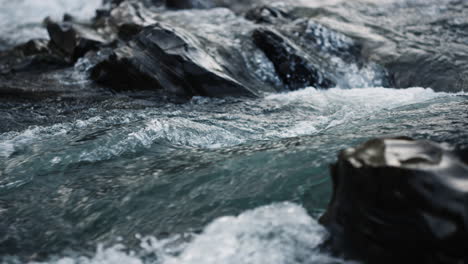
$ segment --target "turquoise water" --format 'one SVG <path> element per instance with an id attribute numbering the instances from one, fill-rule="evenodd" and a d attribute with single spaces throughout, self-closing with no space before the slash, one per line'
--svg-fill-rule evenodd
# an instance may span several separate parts
<path id="1" fill-rule="evenodd" d="M 184 104 L 167 104 L 155 106 L 141 99 L 120 101 L 110 110 L 91 108 L 86 111 L 87 118 L 45 126 L 31 127 L 23 131 L 7 132 L 0 135 L 0 205 L 1 223 L 9 235 L 16 238 L 20 254 L 48 254 L 48 262 L 65 263 L 115 263 L 115 259 L 124 259 L 126 263 L 335 263 L 333 259 L 318 251 L 317 247 L 327 234 L 314 220 L 323 212 L 330 196 L 329 165 L 335 160 L 338 151 L 374 137 L 402 135 L 466 146 L 468 142 L 467 131 L 468 96 L 464 93 L 452 94 L 434 92 L 430 89 L 412 88 L 403 90 L 373 87 L 367 88 L 318 90 L 310 88 L 288 93 L 268 95 L 260 99 L 221 99 L 195 98 Z"/>

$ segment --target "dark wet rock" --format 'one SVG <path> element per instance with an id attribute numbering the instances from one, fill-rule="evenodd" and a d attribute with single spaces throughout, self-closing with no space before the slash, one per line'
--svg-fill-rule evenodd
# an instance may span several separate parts
<path id="1" fill-rule="evenodd" d="M 406 138 L 394 138 L 392 139 L 375 139 L 357 147 L 345 150 L 340 153 L 338 162 L 332 166 L 332 174 L 334 194 L 326 213 L 322 216 L 321 221 L 331 233 L 330 245 L 336 251 L 343 252 L 350 258 L 363 260 L 367 263 L 467 263 L 468 242 L 468 165 L 453 153 L 442 146 L 428 141 L 417 141 Z"/>
<path id="2" fill-rule="evenodd" d="M 186 83 L 200 82 L 202 79 L 181 80 L 189 77 L 185 74 L 169 78 L 167 71 L 155 70 L 161 63 L 182 66 L 180 62 L 169 62 L 170 56 L 160 60 L 161 53 L 151 51 L 149 43 L 141 31 L 146 27 L 151 28 L 156 21 L 163 23 L 169 30 L 174 32 L 174 38 L 179 39 L 178 35 L 184 36 L 182 42 L 191 50 L 178 49 L 175 53 L 199 54 L 192 57 L 184 55 L 186 61 L 196 59 L 195 64 L 204 63 L 201 56 L 213 62 L 208 68 L 213 66 L 229 78 L 230 87 L 234 82 L 258 95 L 264 92 L 274 92 L 299 89 L 309 86 L 327 88 L 336 86 L 347 87 L 389 86 L 390 82 L 386 71 L 382 66 L 361 58 L 361 44 L 352 38 L 308 18 L 301 18 L 289 12 L 287 8 L 274 6 L 264 6 L 252 9 L 250 21 L 236 15 L 232 11 L 221 9 L 153 12 L 146 9 L 141 4 L 124 1 L 111 12 L 110 21 L 118 30 L 120 39 L 129 42 L 112 55 L 108 61 L 96 67 L 93 75 L 97 81 L 116 90 L 141 89 L 164 87 L 163 83 L 167 84 L 177 79 L 177 83 L 164 88 L 173 93 L 189 96 L 196 95 L 222 96 L 244 94 L 231 91 L 226 93 L 208 92 L 192 87 Z M 131 67 L 126 78 L 126 67 Z M 161 41 L 157 41 L 158 46 L 164 45 Z"/>
<path id="3" fill-rule="evenodd" d="M 0 53 L 0 72 L 8 74 L 38 69 L 42 71 L 70 66 L 87 54 L 98 54 L 104 49 L 113 48 L 112 55 L 102 61 L 102 55 L 92 62 L 100 64 L 94 68 L 92 77 L 100 83 L 115 90 L 127 90 L 154 89 L 188 97 L 195 95 L 220 96 L 259 95 L 266 92 L 278 92 L 303 88 L 309 86 L 324 88 L 335 86 L 344 87 L 402 87 L 421 86 L 450 91 L 460 90 L 468 84 L 463 42 L 451 35 L 463 36 L 464 24 L 456 22 L 448 16 L 439 21 L 432 21 L 431 27 L 420 25 L 414 20 L 399 17 L 395 26 L 376 12 L 373 4 L 342 2 L 334 5 L 320 4 L 304 1 L 287 1 L 287 5 L 280 1 L 176 0 L 110 0 L 92 21 L 78 21 L 68 14 L 62 22 L 47 21 L 47 28 L 51 39 L 50 43 L 30 44 L 31 48 L 19 48 L 24 54 L 17 51 Z M 453 33 L 447 38 L 450 48 L 439 50 L 436 37 L 446 31 Z M 161 25 L 170 33 L 160 39 L 150 36 L 149 31 L 162 32 Z M 390 7 L 405 14 L 415 14 L 411 7 Z M 173 48 L 173 43 L 180 44 L 186 48 Z M 231 10 L 221 8 L 203 9 L 221 6 Z M 436 32 L 431 32 L 429 28 L 436 28 Z M 427 38 L 429 45 L 422 44 Z M 220 85 L 216 90 L 212 85 Z M 168 46 L 163 41 L 172 43 Z"/>
<path id="4" fill-rule="evenodd" d="M 187 32 L 161 24 L 157 24 L 142 31 L 131 44 L 116 51 L 110 58 L 94 68 L 92 75 L 94 79 L 115 89 L 165 89 L 171 93 L 189 97 L 194 95 L 213 96 L 253 96 L 254 92 L 231 77 L 227 71 L 212 57 L 206 52 L 201 44 Z"/>
<path id="5" fill-rule="evenodd" d="M 383 66 L 362 56 L 362 46 L 360 42 L 344 33 L 318 22 L 315 16 L 325 11 L 304 7 L 307 12 L 299 8 L 302 12 L 295 12 L 296 9 L 283 5 L 265 5 L 252 8 L 246 15 L 246 18 L 258 24 L 263 25 L 270 29 L 282 38 L 287 40 L 290 44 L 286 46 L 289 53 L 292 49 L 288 46 L 294 45 L 294 50 L 300 50 L 300 57 L 306 58 L 309 65 L 313 65 L 318 71 L 335 85 L 343 88 L 377 86 L 391 87 L 392 83 L 391 77 Z"/>
<path id="6" fill-rule="evenodd" d="M 94 30 L 72 22 L 70 20 L 59 23 L 55 22 L 50 19 L 46 19 L 45 22 L 51 41 L 56 47 L 66 55 L 69 56 L 72 61 L 74 61 L 83 56 L 89 51 L 96 50 L 108 42 Z"/>
<path id="7" fill-rule="evenodd" d="M 420 1 L 409 4 L 398 4 L 392 1 L 387 3 L 355 1 L 344 1 L 336 5 L 306 6 L 292 6 L 284 11 L 290 16 L 304 19 L 308 18 L 328 28 L 346 35 L 354 40 L 361 48 L 360 56 L 362 60 L 375 63 L 386 68 L 392 78 L 392 86 L 399 88 L 418 87 L 430 87 L 437 91 L 455 92 L 466 89 L 468 72 L 466 50 L 466 43 L 468 43 L 468 34 L 463 30 L 468 12 L 468 8 L 463 1 L 453 1 L 449 4 L 441 4 L 435 1 Z M 434 14 L 430 16 L 421 16 L 428 13 Z"/>
<path id="8" fill-rule="evenodd" d="M 290 90 L 294 90 L 310 86 L 321 88 L 330 88 L 336 84 L 322 72 L 320 72 L 320 65 L 315 65 L 309 60 L 307 60 L 307 55 L 286 38 L 277 32 L 263 28 L 255 30 L 253 33 L 254 42 L 274 64 L 276 71 L 282 80 L 284 84 L 288 86 Z"/>
<path id="9" fill-rule="evenodd" d="M 257 96 L 267 92 L 283 91 L 284 87 L 276 76 L 273 66 L 266 56 L 254 44 L 250 33 L 257 27 L 253 23 L 237 16 L 232 12 L 226 9 L 211 9 L 209 10 L 198 10 L 167 12 L 158 15 L 154 19 L 162 22 L 147 27 L 130 41 L 118 49 L 105 61 L 94 68 L 92 76 L 98 82 L 116 90 L 163 89 L 170 93 L 190 97 L 195 95 L 212 96 Z"/>
<path id="10" fill-rule="evenodd" d="M 98 82 L 109 86 L 118 91 L 125 90 L 139 90 L 162 89 L 157 79 L 153 77 L 152 73 L 149 68 L 159 67 L 156 65 L 150 65 L 154 63 L 149 58 L 145 58 L 144 53 L 138 53 L 129 47 L 123 47 L 113 52 L 113 54 L 106 60 L 95 66 L 92 71 L 91 77 Z M 142 60 L 149 63 L 148 67 L 144 67 L 144 65 L 138 65 Z"/>
<path id="11" fill-rule="evenodd" d="M 15 52 L 17 52 L 17 56 L 24 56 L 24 57 L 43 53 L 47 53 L 49 52 L 48 41 L 43 39 L 37 39 L 29 41 L 28 42 L 22 45 L 20 45 L 15 48 Z"/>
<path id="12" fill-rule="evenodd" d="M 467 164 L 468 164 L 468 147 L 464 147 L 466 148 L 460 148 L 456 150 L 457 155 L 459 156 L 461 160 Z"/>
<path id="13" fill-rule="evenodd" d="M 69 63 L 60 53 L 56 53 L 49 45 L 49 40 L 35 39 L 16 47 L 11 50 L 0 52 L 0 74 L 8 74 L 17 72 L 38 71 L 43 71 L 66 67 Z"/>

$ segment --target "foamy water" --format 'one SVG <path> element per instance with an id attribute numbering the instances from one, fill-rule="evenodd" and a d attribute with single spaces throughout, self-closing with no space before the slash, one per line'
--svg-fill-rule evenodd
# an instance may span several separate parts
<path id="1" fill-rule="evenodd" d="M 162 240 L 152 237 L 141 238 L 140 249 L 127 252 L 123 243 L 106 248 L 99 246 L 94 256 L 90 257 L 80 256 L 58 258 L 46 263 L 63 264 L 113 264 L 117 263 L 140 264 L 146 263 L 163 264 L 215 264 L 219 263 L 232 264 L 264 264 L 307 263 L 336 264 L 345 262 L 318 251 L 318 247 L 327 237 L 326 231 L 300 206 L 289 203 L 280 203 L 262 207 L 242 213 L 238 216 L 226 216 L 217 219 L 205 227 L 201 234 L 193 236 L 190 242 L 177 242 L 181 237 L 176 237 Z"/>
<path id="2" fill-rule="evenodd" d="M 102 5 L 102 0 L 88 0 L 84 1 L 68 0 L 13 0 L 15 1 L 2 0 L 0 3 L 0 40 L 5 42 L 10 45 L 22 43 L 35 38 L 48 38 L 47 32 L 42 25 L 42 21 L 49 16 L 56 20 L 61 20 L 64 14 L 70 14 L 79 19 L 87 19 L 93 17 L 97 8 Z"/>

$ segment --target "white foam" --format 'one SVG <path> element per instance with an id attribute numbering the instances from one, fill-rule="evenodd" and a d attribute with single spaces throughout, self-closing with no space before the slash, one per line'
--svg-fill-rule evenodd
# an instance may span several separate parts
<path id="1" fill-rule="evenodd" d="M 276 108 L 310 108 L 310 115 L 307 117 L 299 117 L 300 120 L 292 120 L 290 123 L 295 125 L 281 131 L 271 131 L 268 136 L 291 137 L 303 135 L 308 135 L 363 118 L 371 118 L 380 112 L 385 111 L 391 111 L 399 107 L 427 102 L 438 98 L 452 96 L 466 95 L 465 93 L 449 94 L 447 93 L 435 92 L 432 89 L 420 88 L 396 89 L 375 87 L 373 88 L 365 88 L 343 89 L 336 88 L 324 90 L 309 88 L 282 94 L 271 94 L 264 99 L 271 102 Z"/>
<path id="2" fill-rule="evenodd" d="M 369 88 L 364 88 L 344 89 L 334 88 L 326 90 L 321 90 L 310 87 L 304 89 L 287 93 L 277 94 L 272 94 L 266 97 L 266 100 L 272 100 L 282 104 L 299 103 L 305 103 L 313 105 L 329 107 L 330 105 L 355 105 L 364 106 L 370 109 L 375 109 L 390 108 L 407 104 L 419 103 L 442 96 L 447 96 L 447 93 L 438 93 L 428 88 L 415 88 L 399 89 L 375 87 Z"/>
<path id="3" fill-rule="evenodd" d="M 326 234 L 324 230 L 315 220 L 310 217 L 302 207 L 287 203 L 267 206 L 246 212 L 237 217 L 224 217 L 216 220 L 205 228 L 203 234 L 199 236 L 183 251 L 181 255 L 166 262 L 170 264 L 196 264 L 200 263 L 211 264 L 219 263 L 232 264 L 242 263 L 247 264 L 264 264 L 301 263 L 305 261 L 309 263 L 319 262 L 324 263 L 330 262 L 331 258 L 321 254 L 317 251 L 317 247 L 323 240 Z"/>
<path id="4" fill-rule="evenodd" d="M 125 247 L 118 245 L 105 249 L 99 247 L 94 257 L 65 257 L 48 263 L 63 264 L 94 264 L 121 263 L 140 264 L 144 263 L 165 264 L 251 264 L 318 263 L 322 264 L 331 263 L 345 263 L 344 261 L 331 257 L 318 251 L 317 247 L 323 242 L 327 235 L 325 230 L 300 206 L 289 203 L 279 203 L 247 211 L 236 217 L 230 216 L 218 218 L 206 227 L 200 235 L 196 235 L 193 240 L 182 245 L 175 243 L 177 239 L 158 240 L 154 238 L 144 238 L 140 249 L 126 254 Z M 152 255 L 153 259 L 146 257 Z"/>
<path id="5" fill-rule="evenodd" d="M 49 148 L 55 145 L 75 141 L 77 133 L 85 131 L 109 131 L 82 144 L 70 146 L 62 152 L 51 153 L 48 159 L 52 165 L 85 161 L 106 160 L 130 152 L 136 152 L 146 148 L 151 148 L 156 142 L 179 147 L 208 148 L 217 148 L 236 145 L 255 140 L 266 140 L 316 134 L 328 129 L 364 118 L 371 118 L 383 111 L 393 111 L 398 107 L 426 102 L 442 97 L 463 95 L 463 93 L 455 94 L 437 93 L 430 89 L 419 88 L 399 89 L 380 88 L 338 89 L 320 90 L 311 88 L 280 94 L 273 94 L 259 100 L 240 102 L 233 108 L 224 108 L 218 114 L 210 111 L 219 105 L 219 99 L 196 98 L 189 104 L 167 110 L 158 109 L 147 109 L 124 112 L 117 110 L 85 120 L 79 120 L 69 123 L 58 124 L 47 127 L 33 127 L 21 132 L 11 132 L 0 135 L 0 158 L 9 158 L 15 151 L 30 148 L 30 155 L 36 152 L 47 153 L 41 150 L 41 146 Z"/>

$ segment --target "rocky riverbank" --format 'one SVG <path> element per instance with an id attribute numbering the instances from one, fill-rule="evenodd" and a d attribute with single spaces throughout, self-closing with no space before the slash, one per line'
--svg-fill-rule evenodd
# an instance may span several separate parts
<path id="1" fill-rule="evenodd" d="M 432 3 L 419 3 L 415 5 L 378 4 L 355 1 L 317 7 L 314 3 L 305 4 L 299 1 L 263 3 L 200 3 L 168 1 L 165 7 L 162 3 L 127 1 L 110 2 L 90 21 L 79 21 L 68 15 L 61 21 L 55 22 L 50 19 L 43 21 L 51 40 L 35 39 L 0 54 L 1 68 L 0 91 L 3 95 L 32 96 L 73 94 L 77 96 L 75 86 L 65 87 L 60 81 L 60 75 L 78 63 L 89 63 L 87 74 L 98 84 L 115 91 L 128 90 L 162 90 L 167 94 L 185 97 L 197 95 L 212 96 L 259 96 L 267 92 L 279 92 L 311 86 L 319 88 L 339 87 L 356 87 L 368 85 L 390 87 L 431 87 L 437 91 L 460 91 L 463 84 L 467 69 L 461 54 L 466 36 L 460 31 L 464 24 L 454 25 L 468 8 L 463 2 L 452 1 L 434 21 L 416 20 L 413 16 L 418 9 L 431 8 Z M 432 42 L 439 41 L 440 35 L 438 30 L 451 38 L 444 39 L 443 50 Z M 350 80 L 350 68 L 363 76 L 364 80 Z M 29 84 L 38 79 L 44 80 L 39 89 Z M 398 23 L 386 25 L 385 19 L 397 19 Z M 100 93 L 96 88 L 88 88 L 90 94 Z M 378 12 L 384 8 L 390 9 L 384 16 Z M 177 8 L 197 8 L 176 12 Z"/>

